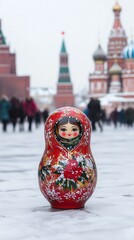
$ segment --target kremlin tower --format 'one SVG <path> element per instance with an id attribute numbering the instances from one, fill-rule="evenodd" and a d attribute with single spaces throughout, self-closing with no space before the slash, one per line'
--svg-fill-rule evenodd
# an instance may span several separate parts
<path id="1" fill-rule="evenodd" d="M 3 34 L 1 27 L 1 20 L 0 23 L 0 97 L 3 95 L 7 95 L 8 98 L 10 98 L 14 96 L 18 98 L 24 99 L 29 96 L 29 88 L 30 80 L 28 76 L 17 76 L 16 73 L 16 56 L 14 53 L 10 53 L 10 51 L 9 47 L 6 43 L 6 40 Z"/>
<path id="2" fill-rule="evenodd" d="M 132 41 L 127 45 L 127 37 L 125 31 L 122 26 L 120 18 L 120 14 L 122 9 L 117 1 L 113 8 L 114 18 L 114 22 L 109 38 L 108 43 L 107 54 L 105 54 L 103 50 L 101 45 L 99 43 L 98 47 L 93 56 L 95 63 L 95 68 L 93 73 L 89 74 L 90 94 L 91 97 L 96 97 L 100 98 L 108 94 L 112 94 L 121 97 L 125 99 L 130 97 L 134 99 L 134 42 Z"/>
<path id="3" fill-rule="evenodd" d="M 68 55 L 67 53 L 64 39 L 63 38 L 62 42 L 60 54 L 60 63 L 59 74 L 57 86 L 57 92 L 54 99 L 55 107 L 56 108 L 67 106 L 74 106 L 74 102 L 73 87 L 70 77 L 70 74 L 68 64 Z M 63 32 L 62 34 L 64 34 Z"/>

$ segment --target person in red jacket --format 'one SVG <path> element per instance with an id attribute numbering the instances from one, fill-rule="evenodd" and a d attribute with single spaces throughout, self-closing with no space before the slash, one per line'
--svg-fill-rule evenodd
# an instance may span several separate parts
<path id="1" fill-rule="evenodd" d="M 37 107 L 32 97 L 28 97 L 24 103 L 23 104 L 24 112 L 27 118 L 28 122 L 28 130 L 31 131 L 32 131 L 32 123 L 34 118 L 37 111 Z"/>

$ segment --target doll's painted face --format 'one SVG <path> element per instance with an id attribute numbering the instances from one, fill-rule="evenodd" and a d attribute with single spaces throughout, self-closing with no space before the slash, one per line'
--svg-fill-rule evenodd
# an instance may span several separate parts
<path id="1" fill-rule="evenodd" d="M 72 139 L 78 136 L 80 132 L 79 126 L 74 124 L 72 124 L 68 122 L 69 123 L 63 124 L 61 124 L 58 129 L 59 135 L 60 136 L 63 138 L 68 139 Z"/>
<path id="2" fill-rule="evenodd" d="M 77 146 L 81 139 L 83 135 L 83 127 L 81 122 L 76 118 L 72 116 L 65 116 L 65 117 L 58 119 L 60 120 L 56 122 L 54 126 L 54 134 L 57 141 L 64 147 L 68 150 L 70 151 L 76 146 Z"/>

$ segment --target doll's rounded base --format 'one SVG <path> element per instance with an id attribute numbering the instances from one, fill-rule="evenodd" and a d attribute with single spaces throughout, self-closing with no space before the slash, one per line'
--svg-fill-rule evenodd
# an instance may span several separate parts
<path id="1" fill-rule="evenodd" d="M 73 203 L 61 203 L 57 202 L 59 203 L 51 203 L 51 207 L 57 209 L 77 209 L 84 208 L 84 203 L 75 203 L 77 202 Z"/>

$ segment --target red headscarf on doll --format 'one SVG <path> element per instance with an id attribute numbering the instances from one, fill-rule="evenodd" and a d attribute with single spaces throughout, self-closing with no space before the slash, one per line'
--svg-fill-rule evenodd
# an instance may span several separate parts
<path id="1" fill-rule="evenodd" d="M 45 131 L 46 149 L 49 150 L 47 149 L 51 150 L 51 154 L 54 150 L 54 152 L 59 149 L 60 150 L 63 152 L 64 151 L 79 151 L 84 154 L 87 152 L 89 152 L 90 146 L 90 140 L 91 126 L 89 121 L 85 114 L 78 110 L 78 109 L 71 107 L 63 107 L 65 108 L 60 108 L 58 109 L 49 117 L 48 118 L 45 125 Z M 70 150 L 65 147 L 64 146 L 59 140 L 56 135 L 56 127 L 60 121 L 61 120 L 65 118 L 70 118 L 76 119 L 76 124 L 77 122 L 80 128 L 80 132 L 79 141 L 77 141 L 77 144 Z"/>

